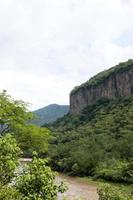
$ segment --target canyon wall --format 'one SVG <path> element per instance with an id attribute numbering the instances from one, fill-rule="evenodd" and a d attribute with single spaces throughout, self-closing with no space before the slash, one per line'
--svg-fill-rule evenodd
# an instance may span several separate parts
<path id="1" fill-rule="evenodd" d="M 70 95 L 70 114 L 75 115 L 79 114 L 84 108 L 88 106 L 96 103 L 96 101 L 103 97 L 107 98 L 111 98 L 123 96 L 128 96 L 133 95 L 133 64 L 130 64 L 130 67 L 126 67 L 128 68 L 124 71 L 120 70 L 116 73 L 110 73 L 110 75 L 104 79 L 103 79 L 101 83 L 94 85 L 80 86 L 78 90 L 74 92 L 72 91 Z"/>

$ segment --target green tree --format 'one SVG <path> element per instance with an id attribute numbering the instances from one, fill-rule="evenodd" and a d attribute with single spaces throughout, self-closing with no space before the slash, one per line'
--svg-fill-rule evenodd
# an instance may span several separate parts
<path id="1" fill-rule="evenodd" d="M 15 100 L 9 95 L 8 95 L 6 91 L 3 91 L 0 95 L 0 135 L 2 136 L 8 133 L 13 133 L 15 138 L 16 138 L 19 145 L 23 151 L 25 157 L 26 156 L 31 156 L 32 152 L 36 150 L 39 154 L 43 154 L 46 153 L 48 147 L 48 143 L 50 132 L 48 129 L 39 127 L 34 125 L 30 125 L 28 122 L 33 118 L 33 114 L 32 113 L 28 111 L 28 104 L 24 103 L 23 101 L 19 101 Z"/>
<path id="2" fill-rule="evenodd" d="M 57 195 L 60 191 L 62 193 L 66 190 L 66 186 L 62 183 L 59 185 L 58 186 L 55 182 L 55 174 L 52 172 L 50 167 L 46 166 L 46 160 L 42 159 L 39 159 L 35 156 L 32 161 L 32 162 L 27 165 L 24 169 L 22 176 L 19 177 L 16 183 L 16 187 L 22 196 L 22 200 L 24 199 L 29 200 L 53 200 L 57 199 Z"/>
<path id="3" fill-rule="evenodd" d="M 29 120 L 33 117 L 32 113 L 29 112 L 27 108 L 28 106 L 28 104 L 27 104 L 20 100 L 21 101 L 14 100 L 10 95 L 9 96 L 5 90 L 1 93 L 0 94 L 0 135 L 3 135 L 7 133 L 16 131 L 19 127 L 19 125 L 24 126 L 27 122 Z"/>
<path id="4" fill-rule="evenodd" d="M 27 124 L 29 125 L 21 126 L 20 125 L 18 132 L 15 133 L 15 135 L 19 145 L 23 151 L 24 156 L 29 157 L 31 156 L 33 151 L 37 151 L 37 152 L 39 155 L 46 154 L 46 153 L 48 149 L 48 141 L 50 137 L 50 131 L 46 128 L 41 128 L 35 125 L 33 125 Z"/>
<path id="5" fill-rule="evenodd" d="M 59 192 L 63 193 L 66 189 L 65 185 L 62 183 L 59 185 L 56 184 L 55 179 L 55 174 L 52 172 L 50 167 L 46 166 L 47 162 L 46 160 L 36 158 L 36 156 L 33 157 L 33 161 L 25 166 L 19 177 L 15 176 L 15 170 L 19 163 L 18 160 L 21 153 L 20 149 L 17 145 L 16 141 L 12 135 L 8 134 L 6 134 L 6 135 L 0 138 L 0 199 L 3 200 L 9 200 L 7 199 L 16 200 L 52 200 L 57 199 L 57 195 Z M 19 172 L 19 170 L 18 169 L 17 176 Z M 8 184 L 11 183 L 13 184 Z"/>
<path id="6" fill-rule="evenodd" d="M 5 185 L 5 184 L 9 183 L 14 176 L 15 175 L 14 172 L 19 163 L 18 160 L 19 157 L 21 153 L 21 151 L 17 144 L 15 139 L 9 134 L 5 135 L 5 136 L 0 138 L 0 182 Z"/>

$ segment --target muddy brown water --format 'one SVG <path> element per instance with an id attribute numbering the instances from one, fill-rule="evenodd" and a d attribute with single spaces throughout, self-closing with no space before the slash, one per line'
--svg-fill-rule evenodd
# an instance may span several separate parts
<path id="1" fill-rule="evenodd" d="M 62 181 L 66 183 L 68 187 L 68 191 L 63 194 L 59 194 L 58 196 L 58 200 L 63 200 L 63 197 L 67 197 L 68 200 L 80 200 L 78 199 L 87 200 L 98 200 L 97 187 L 88 183 L 84 182 L 83 180 L 79 180 L 75 178 L 71 177 L 61 174 L 59 174 L 56 179 L 58 183 Z"/>

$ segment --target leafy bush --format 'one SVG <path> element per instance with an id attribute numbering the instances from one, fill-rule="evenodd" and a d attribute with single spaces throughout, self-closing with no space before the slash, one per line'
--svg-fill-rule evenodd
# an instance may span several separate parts
<path id="1" fill-rule="evenodd" d="M 22 196 L 22 200 L 24 199 L 29 200 L 52 200 L 57 199 L 57 195 L 59 191 L 60 192 L 63 193 L 66 189 L 65 185 L 62 183 L 59 185 L 58 186 L 55 182 L 55 174 L 51 171 L 50 167 L 46 166 L 46 160 L 42 159 L 38 159 L 35 157 L 34 157 L 32 162 L 27 165 L 22 174 L 18 179 L 16 183 L 16 187 Z"/>
<path id="2" fill-rule="evenodd" d="M 99 200 L 131 200 L 133 199 L 132 196 L 131 192 L 129 193 L 130 192 L 125 192 L 124 190 L 117 187 L 112 186 L 108 184 L 104 185 L 98 190 L 99 197 Z"/>
<path id="3" fill-rule="evenodd" d="M 21 199 L 21 195 L 19 193 L 15 188 L 10 186 L 5 186 L 4 184 L 4 186 L 0 184 L 0 200 L 20 200 Z"/>
<path id="4" fill-rule="evenodd" d="M 74 175 L 78 174 L 80 169 L 79 170 L 79 166 L 76 162 L 74 165 L 73 163 L 72 170 L 72 174 Z"/>
<path id="5" fill-rule="evenodd" d="M 109 181 L 114 181 L 119 182 L 123 180 L 123 173 L 122 175 L 123 169 L 124 171 L 127 165 L 127 162 L 125 162 L 113 159 L 112 160 L 110 159 L 109 161 L 100 163 L 98 167 L 96 169 L 96 174 L 97 178 L 101 178 L 105 179 Z"/>
<path id="6" fill-rule="evenodd" d="M 0 138 L 0 181 L 2 184 L 6 184 L 10 182 L 11 182 L 11 180 L 14 176 L 15 175 L 14 172 L 19 163 L 18 160 L 19 157 L 21 152 L 20 149 L 17 144 L 16 141 L 12 135 L 8 134 Z"/>
<path id="7" fill-rule="evenodd" d="M 127 165 L 125 169 L 123 169 L 123 178 L 126 182 L 133 183 L 133 159 L 131 159 L 129 163 Z"/>
<path id="8" fill-rule="evenodd" d="M 28 158 L 32 156 L 32 152 L 37 151 L 39 155 L 46 154 L 46 153 L 48 150 L 48 141 L 50 137 L 50 131 L 46 128 L 42 128 L 38 127 L 35 125 L 29 125 L 29 124 L 24 127 L 19 127 L 19 130 L 15 135 L 16 138 L 19 143 L 19 145 L 23 151 L 24 157 L 28 157 Z"/>
<path id="9" fill-rule="evenodd" d="M 133 168 L 131 160 L 130 162 L 117 160 L 113 159 L 115 160 L 110 160 L 107 162 L 103 162 L 99 164 L 99 165 L 96 169 L 96 177 L 98 178 L 102 178 L 110 181 L 121 182 L 126 182 L 133 183 Z"/>
<path id="10" fill-rule="evenodd" d="M 31 119 L 33 115 L 32 114 L 32 113 L 28 111 L 27 107 L 28 105 L 22 101 L 20 100 L 14 100 L 10 95 L 9 96 L 5 90 L 2 92 L 0 92 L 0 135 L 5 135 L 7 133 L 12 132 L 14 133 L 18 131 L 20 126 L 22 126 L 21 127 L 26 125 L 27 121 Z"/>
<path id="11" fill-rule="evenodd" d="M 0 92 L 0 136 L 3 136 L 9 133 L 13 133 L 13 134 L 17 141 L 21 149 L 23 150 L 24 156 L 28 156 L 28 157 L 32 156 L 32 151 L 36 151 L 41 154 L 45 154 L 48 148 L 48 144 L 49 136 L 50 133 L 48 129 L 44 128 L 41 128 L 34 125 L 30 125 L 28 122 L 33 118 L 33 114 L 27 110 L 28 106 L 28 105 L 22 101 L 15 100 L 9 95 L 8 95 L 6 91 L 1 92 L 3 93 Z"/>

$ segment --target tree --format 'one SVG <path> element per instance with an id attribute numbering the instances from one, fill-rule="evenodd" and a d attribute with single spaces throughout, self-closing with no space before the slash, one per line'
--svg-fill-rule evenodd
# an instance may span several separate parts
<path id="1" fill-rule="evenodd" d="M 16 137 L 19 144 L 19 145 L 23 151 L 24 156 L 28 157 L 31 156 L 33 151 L 37 151 L 37 152 L 39 155 L 46 154 L 46 153 L 48 149 L 48 141 L 50 137 L 50 131 L 46 128 L 41 128 L 35 125 L 31 125 L 27 124 L 29 125 L 19 127 L 19 130 L 15 133 Z"/>
<path id="2" fill-rule="evenodd" d="M 55 174 L 52 172 L 50 167 L 46 166 L 46 160 L 42 159 L 38 159 L 35 155 L 31 163 L 28 164 L 24 169 L 22 176 L 19 177 L 16 183 L 16 188 L 22 196 L 22 200 L 24 199 L 29 200 L 55 200 L 57 199 L 57 195 L 60 191 L 62 193 L 66 190 L 66 186 L 62 183 L 59 185 L 58 186 L 55 182 Z"/>
<path id="3" fill-rule="evenodd" d="M 59 187 L 55 182 L 55 174 L 51 171 L 50 167 L 46 167 L 46 161 L 42 159 L 38 159 L 34 156 L 33 160 L 24 170 L 22 175 L 18 179 L 13 179 L 15 176 L 15 171 L 19 163 L 18 160 L 21 155 L 21 151 L 19 145 L 27 154 L 27 150 L 30 151 L 30 156 L 35 149 L 39 154 L 46 153 L 48 146 L 49 130 L 45 128 L 41 128 L 33 125 L 28 124 L 28 122 L 33 115 L 28 111 L 27 106 L 28 105 L 21 101 L 16 101 L 9 96 L 4 90 L 0 95 L 0 199 L 6 200 L 10 199 L 15 200 L 43 200 L 47 199 L 48 200 L 52 200 L 56 199 L 58 192 L 63 192 L 65 189 L 62 183 Z"/>
<path id="4" fill-rule="evenodd" d="M 32 152 L 36 150 L 39 154 L 46 153 L 48 146 L 48 141 L 50 133 L 50 131 L 49 130 L 45 128 L 41 128 L 34 125 L 30 125 L 28 122 L 33 118 L 33 114 L 32 113 L 28 111 L 28 104 L 27 104 L 22 101 L 15 100 L 9 95 L 8 95 L 6 91 L 3 91 L 0 95 L 0 135 L 3 136 L 8 133 L 13 133 L 15 138 L 16 138 L 19 145 L 23 151 L 24 152 L 24 156 L 31 156 Z"/>
<path id="5" fill-rule="evenodd" d="M 5 90 L 1 93 L 0 94 L 0 135 L 5 135 L 7 133 L 16 131 L 19 127 L 21 125 L 25 126 L 25 125 L 29 119 L 30 120 L 33 116 L 32 113 L 28 111 L 27 106 L 28 108 L 28 104 L 27 104 L 22 101 L 14 100 L 10 95 L 9 96 Z"/>
<path id="6" fill-rule="evenodd" d="M 47 163 L 45 159 L 39 159 L 35 156 L 33 157 L 33 161 L 26 166 L 23 170 L 18 178 L 13 179 L 15 176 L 15 172 L 16 168 L 18 165 L 18 160 L 21 153 L 21 151 L 12 135 L 8 134 L 6 134 L 6 135 L 0 138 L 0 199 L 5 200 L 11 199 L 14 200 L 52 200 L 57 199 L 57 195 L 59 191 L 60 192 L 63 193 L 66 189 L 65 185 L 62 183 L 59 185 L 56 184 L 55 179 L 55 174 L 50 170 L 52 169 L 45 164 Z M 13 184 L 8 184 L 11 183 Z"/>
<path id="7" fill-rule="evenodd" d="M 21 153 L 21 151 L 16 142 L 15 138 L 13 138 L 13 136 L 9 134 L 8 134 L 5 136 L 0 138 L 0 182 L 4 185 L 11 182 L 11 181 L 15 174 L 14 173 L 15 170 L 18 165 L 18 159 Z"/>

